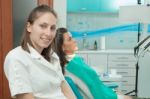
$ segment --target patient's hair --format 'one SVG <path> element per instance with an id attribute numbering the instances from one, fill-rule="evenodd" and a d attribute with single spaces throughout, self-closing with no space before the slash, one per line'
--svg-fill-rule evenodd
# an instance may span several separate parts
<path id="1" fill-rule="evenodd" d="M 66 56 L 66 55 L 63 50 L 63 46 L 62 48 L 64 42 L 64 38 L 63 35 L 69 31 L 65 28 L 59 28 L 56 30 L 56 34 L 54 42 L 55 42 L 55 46 L 54 50 L 57 54 L 59 57 L 62 70 L 63 74 L 65 73 L 65 64 L 69 63 L 68 62 L 68 61 L 65 56 Z"/>

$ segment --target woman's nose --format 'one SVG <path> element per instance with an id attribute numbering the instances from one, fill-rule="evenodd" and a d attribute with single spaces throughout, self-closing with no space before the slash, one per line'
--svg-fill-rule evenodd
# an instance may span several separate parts
<path id="1" fill-rule="evenodd" d="M 52 36 L 52 34 L 49 30 L 49 32 L 44 33 L 48 36 Z"/>
<path id="2" fill-rule="evenodd" d="M 45 32 L 46 35 L 48 36 L 52 36 L 53 34 L 53 32 L 49 29 L 48 28 Z"/>

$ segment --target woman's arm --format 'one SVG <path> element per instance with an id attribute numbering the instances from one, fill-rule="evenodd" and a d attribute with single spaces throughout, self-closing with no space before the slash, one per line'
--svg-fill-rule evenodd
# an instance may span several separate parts
<path id="1" fill-rule="evenodd" d="M 68 82 L 62 81 L 61 86 L 62 91 L 67 98 L 68 99 L 77 99 L 73 92 L 67 83 Z"/>
<path id="2" fill-rule="evenodd" d="M 33 95 L 34 94 L 28 93 L 23 93 L 25 94 L 20 94 L 16 95 L 16 99 L 35 99 Z"/>

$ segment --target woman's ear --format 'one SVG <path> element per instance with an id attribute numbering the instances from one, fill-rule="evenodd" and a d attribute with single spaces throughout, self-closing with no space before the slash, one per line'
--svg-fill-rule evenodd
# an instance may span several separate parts
<path id="1" fill-rule="evenodd" d="M 26 27 L 28 32 L 30 33 L 32 31 L 30 22 L 27 22 L 26 26 L 27 25 Z"/>

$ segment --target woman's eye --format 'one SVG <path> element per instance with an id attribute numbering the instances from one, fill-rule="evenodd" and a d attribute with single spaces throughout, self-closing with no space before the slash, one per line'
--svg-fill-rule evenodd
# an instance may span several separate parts
<path id="1" fill-rule="evenodd" d="M 69 40 L 70 41 L 73 39 L 70 37 Z"/>
<path id="2" fill-rule="evenodd" d="M 55 31 L 56 30 L 56 26 L 51 26 L 51 29 L 50 27 L 51 31 Z"/>
<path id="3" fill-rule="evenodd" d="M 40 27 L 43 28 L 47 28 L 47 25 L 41 24 Z"/>

